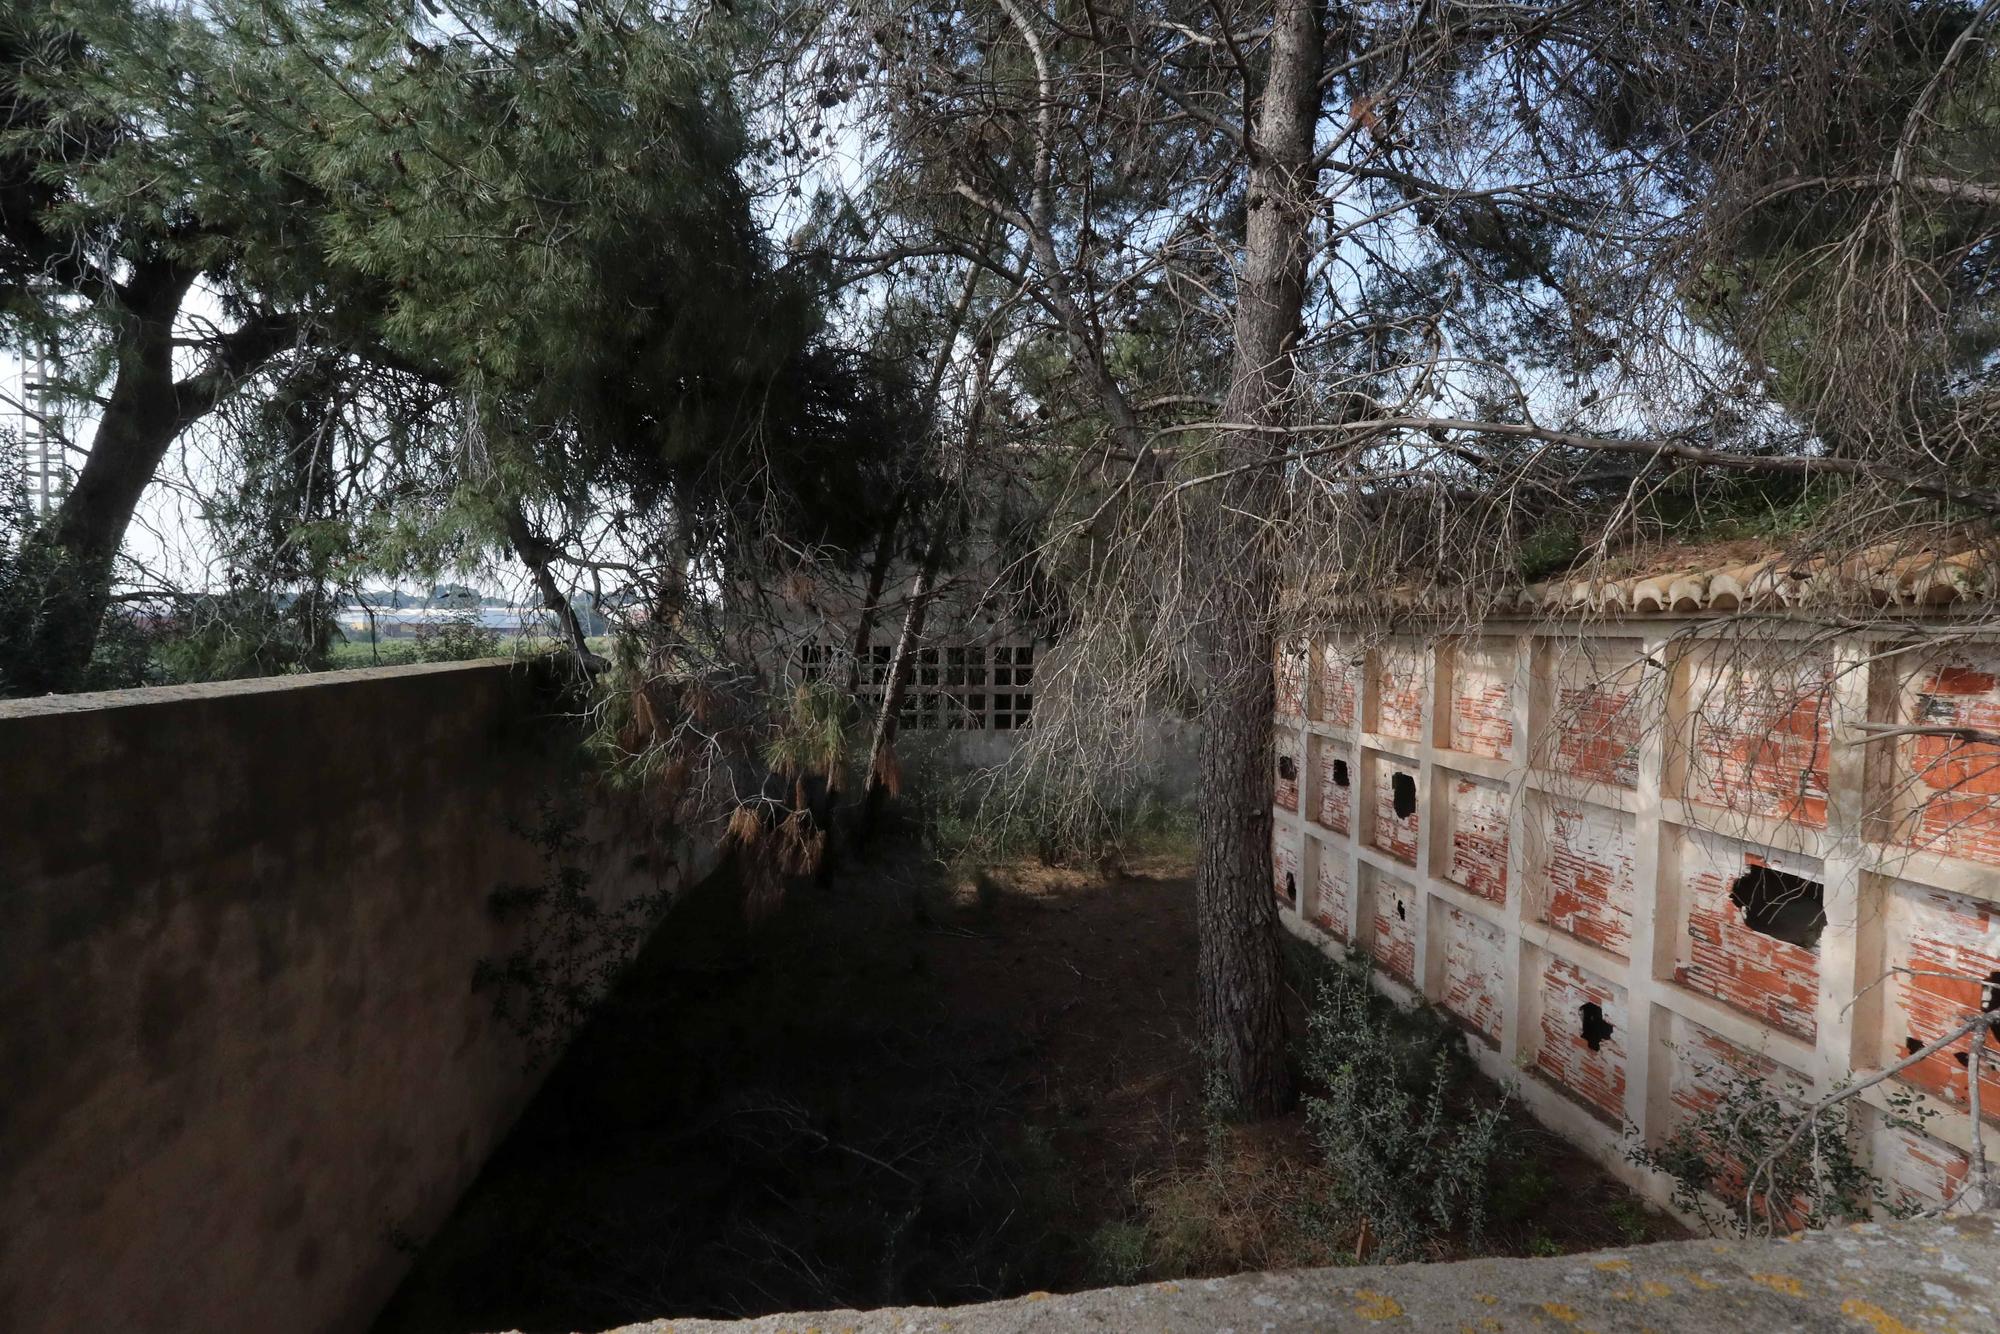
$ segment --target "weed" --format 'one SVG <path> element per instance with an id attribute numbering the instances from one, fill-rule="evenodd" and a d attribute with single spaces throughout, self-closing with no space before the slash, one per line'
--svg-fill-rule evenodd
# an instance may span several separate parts
<path id="1" fill-rule="evenodd" d="M 1122 1220 L 1111 1220 L 1100 1224 L 1089 1236 L 1086 1244 L 1093 1274 L 1102 1282 L 1112 1285 L 1136 1282 L 1145 1274 L 1148 1265 L 1149 1233 L 1143 1224 Z"/>
<path id="2" fill-rule="evenodd" d="M 1489 1212 L 1495 1222 L 1508 1224 L 1520 1222 L 1538 1213 L 1554 1195 L 1559 1185 L 1555 1176 L 1540 1162 L 1531 1159 L 1522 1163 L 1513 1170 L 1500 1175 L 1493 1189 L 1489 1204 Z"/>
<path id="3" fill-rule="evenodd" d="M 1607 1207 L 1607 1213 L 1617 1232 L 1622 1243 L 1629 1245 L 1643 1243 L 1651 1237 L 1654 1226 L 1654 1215 L 1639 1201 L 1627 1199 L 1614 1201 Z"/>

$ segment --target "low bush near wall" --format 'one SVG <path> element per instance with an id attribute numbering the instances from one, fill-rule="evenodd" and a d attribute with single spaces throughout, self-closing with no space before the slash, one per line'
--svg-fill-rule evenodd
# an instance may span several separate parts
<path id="1" fill-rule="evenodd" d="M 1870 1173 L 1857 1152 L 1853 1104 L 1838 1091 L 1817 1100 L 1798 1081 L 1776 1081 L 1755 1070 L 1713 1065 L 1697 1067 L 1697 1075 L 1715 1095 L 1654 1145 L 1633 1138 L 1625 1154 L 1633 1162 L 1672 1179 L 1674 1204 L 1684 1213 L 1701 1220 L 1713 1233 L 1743 1236 L 1790 1232 L 1870 1216 L 1877 1211 L 1896 1217 L 1912 1216 L 1921 1207 L 1898 1199 L 1885 1182 Z M 1883 1120 L 1888 1128 L 1919 1131 L 1931 1113 L 1907 1090 L 1891 1089 Z"/>
<path id="2" fill-rule="evenodd" d="M 1416 1259 L 1447 1235 L 1477 1247 L 1486 1222 L 1498 1147 L 1507 1114 L 1506 1097 L 1481 1105 L 1466 1098 L 1465 1090 L 1476 1078 L 1460 1037 L 1426 1009 L 1402 1010 L 1371 987 L 1363 958 L 1323 971 L 1309 1017 L 1303 1064 L 1308 1078 L 1325 1091 L 1306 1100 L 1308 1126 L 1328 1162 L 1334 1203 L 1366 1220 L 1382 1259 Z"/>

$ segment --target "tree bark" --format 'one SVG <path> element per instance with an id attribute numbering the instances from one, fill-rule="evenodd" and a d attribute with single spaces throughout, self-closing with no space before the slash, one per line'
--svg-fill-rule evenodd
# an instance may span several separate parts
<path id="1" fill-rule="evenodd" d="M 875 722 L 864 784 L 863 802 L 856 822 L 855 843 L 863 847 L 871 833 L 887 788 L 880 778 L 881 769 L 894 745 L 901 703 L 905 694 L 932 593 L 946 547 L 946 526 L 941 515 L 929 540 L 891 660 L 889 675 Z"/>
<path id="2" fill-rule="evenodd" d="M 864 844 L 870 834 L 886 787 L 879 779 L 880 768 L 894 744 L 901 701 L 906 689 L 911 666 L 948 543 L 950 509 L 955 502 L 949 486 L 940 501 L 892 660 L 873 736 L 856 833 L 857 844 Z M 978 356 L 963 434 L 963 458 L 970 459 L 982 427 L 996 349 L 993 339 L 982 333 L 979 339 Z"/>
<path id="3" fill-rule="evenodd" d="M 76 690 L 89 665 L 109 598 L 114 565 L 137 505 L 174 440 L 193 422 L 209 411 L 236 382 L 274 356 L 291 337 L 292 323 L 279 317 L 254 318 L 222 338 L 207 368 L 178 382 L 173 376 L 173 324 L 196 272 L 172 263 L 142 263 L 117 293 L 129 317 L 121 331 L 114 384 L 78 479 L 51 521 L 31 541 L 43 582 L 19 662 L 11 669 L 9 690 L 20 695 Z"/>
<path id="4" fill-rule="evenodd" d="M 845 688 L 850 700 L 858 696 L 864 659 L 870 652 L 873 630 L 889 568 L 893 560 L 902 514 L 907 502 L 907 492 L 900 491 L 885 520 L 871 563 L 864 602 L 858 614 L 846 675 Z"/>
<path id="5" fill-rule="evenodd" d="M 580 619 L 554 577 L 553 563 L 558 551 L 535 532 L 519 502 L 509 499 L 501 505 L 501 518 L 509 539 L 522 560 L 529 568 L 545 607 L 557 617 L 580 672 L 587 673 L 603 665 L 603 660 L 590 650 Z"/>
<path id="6" fill-rule="evenodd" d="M 1282 969 L 1271 880 L 1274 617 L 1278 577 L 1267 529 L 1260 519 L 1279 499 L 1280 481 L 1273 468 L 1248 468 L 1228 477 L 1201 505 L 1201 528 L 1216 583 L 1197 641 L 1207 676 L 1198 804 L 1201 850 L 1196 879 L 1201 1037 L 1242 1113 L 1266 1116 L 1287 1106 L 1292 1093 L 1281 1001 Z M 1223 417 L 1232 422 L 1279 425 L 1288 411 L 1293 349 L 1301 317 L 1311 212 L 1312 160 L 1323 38 L 1314 0 L 1278 0 L 1269 71 L 1256 117 L 1248 185 L 1245 253 L 1235 315 L 1234 363 Z M 1216 441 L 1224 466 L 1283 451 L 1286 437 L 1272 432 L 1225 432 Z"/>

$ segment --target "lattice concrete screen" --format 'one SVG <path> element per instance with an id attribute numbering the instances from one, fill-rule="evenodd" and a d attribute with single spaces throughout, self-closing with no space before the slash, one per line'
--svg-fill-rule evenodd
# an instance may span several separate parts
<path id="1" fill-rule="evenodd" d="M 2000 747 L 1950 730 L 2000 731 L 2000 645 L 1934 635 L 1915 647 L 1776 622 L 1630 626 L 1496 629 L 1475 636 L 1318 643 L 1287 650 L 1277 665 L 1274 886 L 1286 927 L 1332 952 L 1353 945 L 1373 956 L 1379 986 L 1404 1000 L 1420 994 L 1460 1023 L 1484 1069 L 1517 1085 L 1530 1111 L 1658 1200 L 1667 1188 L 1625 1162 L 1628 1132 L 1656 1140 L 1715 1095 L 1720 1071 L 1746 1068 L 1822 1091 L 1914 1052 L 1980 1009 L 2000 1007 Z M 1890 1083 L 1865 1092 L 1861 1142 L 1873 1171 L 1906 1203 L 1939 1204 L 1966 1178 L 1970 1140 L 1965 1039 L 1897 1077 L 1939 1114 L 1923 1134 L 1882 1124 Z M 1980 1097 L 1989 1126 L 2000 1113 L 2000 1062 L 1987 1059 Z"/>

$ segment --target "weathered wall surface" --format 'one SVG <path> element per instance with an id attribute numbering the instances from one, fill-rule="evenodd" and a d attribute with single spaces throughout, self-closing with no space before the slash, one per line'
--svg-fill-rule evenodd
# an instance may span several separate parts
<path id="1" fill-rule="evenodd" d="M 815 1329 L 856 1334 L 1029 1334 L 1062 1329 L 1163 1331 L 1169 1334 L 1255 1329 L 1261 1334 L 1377 1334 L 1381 1331 L 1657 1331 L 1661 1334 L 1710 1334 L 1717 1330 L 1801 1330 L 1888 1334 L 1954 1334 L 1993 1327 L 2000 1318 L 2000 1217 L 1990 1213 L 1942 1222 L 1860 1225 L 1783 1240 L 1720 1245 L 1707 1241 L 1677 1242 L 1549 1259 L 1490 1259 L 1455 1263 L 1364 1266 L 1248 1274 L 1053 1295 L 1039 1292 L 1006 1301 L 945 1308 L 914 1307 L 784 1314 L 743 1321 L 665 1320 L 623 1327 L 611 1334 L 788 1334 Z"/>
<path id="2" fill-rule="evenodd" d="M 1623 1159 L 1627 1128 L 1656 1141 L 1718 1097 L 1733 1069 L 1822 1092 L 1895 1063 L 2000 1002 L 2000 745 L 1986 739 L 2000 718 L 2000 647 L 1954 638 L 1829 637 L 1817 626 L 1637 617 L 1564 627 L 1494 624 L 1478 635 L 1303 644 L 1280 656 L 1277 744 L 1306 782 L 1277 788 L 1273 857 L 1283 922 L 1331 951 L 1353 942 L 1373 955 L 1385 991 L 1429 999 L 1466 1028 L 1476 1058 L 1518 1086 L 1531 1110 L 1663 1203 L 1663 1181 L 1640 1174 Z M 1861 1140 L 1876 1172 L 1902 1201 L 1937 1205 L 1965 1181 L 1971 1161 L 1967 1038 L 1862 1094 Z M 1888 1126 L 1883 1117 L 1898 1084 L 1936 1114 L 1921 1133 Z M 2000 1060 L 1989 1055 L 1981 1084 L 1984 1115 L 2000 1126 Z M 1288 870 L 1302 892 L 1283 894 Z"/>
<path id="3" fill-rule="evenodd" d="M 497 885 L 539 880 L 539 854 L 507 831 L 508 818 L 530 816 L 561 738 L 532 670 L 487 662 L 0 703 L 0 1200 L 0 1328 L 22 1334 L 61 1330 L 360 1330 L 402 1274 L 409 1247 L 447 1213 L 530 1090 L 522 1047 L 470 985 L 475 963 L 515 943 L 486 905 Z M 634 867 L 635 843 L 620 843 L 618 866 L 597 868 L 606 898 L 662 885 L 669 859 Z"/>

